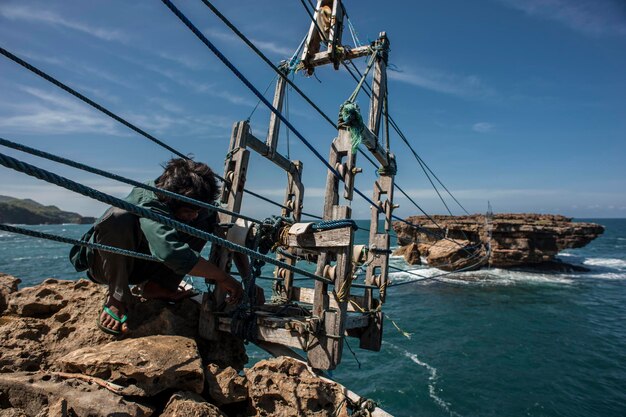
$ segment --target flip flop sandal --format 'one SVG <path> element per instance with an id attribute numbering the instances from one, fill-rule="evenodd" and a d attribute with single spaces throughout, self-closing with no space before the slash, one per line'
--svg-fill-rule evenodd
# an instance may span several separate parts
<path id="1" fill-rule="evenodd" d="M 128 316 L 124 314 L 121 318 L 116 315 L 110 308 L 105 305 L 103 305 L 101 312 L 103 311 L 112 318 L 120 324 L 124 324 L 127 320 Z M 111 329 L 103 325 L 100 320 L 100 314 L 96 320 L 98 326 L 100 330 L 108 334 L 115 335 L 119 335 L 123 333 L 123 332 L 116 330 Z"/>

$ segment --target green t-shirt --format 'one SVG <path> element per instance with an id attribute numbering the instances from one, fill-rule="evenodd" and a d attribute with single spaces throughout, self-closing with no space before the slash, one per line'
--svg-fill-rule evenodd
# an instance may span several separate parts
<path id="1" fill-rule="evenodd" d="M 141 229 L 144 239 L 135 251 L 149 253 L 161 261 L 177 275 L 186 275 L 198 262 L 202 248 L 206 244 L 206 240 L 197 238 L 147 218 L 138 217 L 137 226 Z M 136 186 L 125 199 L 128 202 L 162 215 L 175 219 L 174 215 L 166 205 L 158 199 L 154 192 Z M 89 261 L 92 257 L 93 249 L 74 245 L 70 253 L 70 260 L 78 272 L 89 269 Z M 217 222 L 217 213 L 203 208 L 196 219 L 188 225 L 207 232 L 212 233 Z M 85 241 L 94 242 L 94 226 L 81 239 Z M 95 223 L 100 227 L 106 227 L 106 219 L 101 218 Z M 154 182 L 150 181 L 148 185 L 154 186 Z"/>

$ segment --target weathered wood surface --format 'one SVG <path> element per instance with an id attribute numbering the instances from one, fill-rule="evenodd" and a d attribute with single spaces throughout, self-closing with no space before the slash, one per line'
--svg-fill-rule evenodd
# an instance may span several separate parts
<path id="1" fill-rule="evenodd" d="M 246 138 L 249 134 L 249 126 L 247 122 L 239 122 L 234 125 L 230 143 L 230 158 L 225 161 L 224 178 L 229 180 L 222 185 L 221 201 L 226 204 L 227 209 L 234 212 L 240 212 L 249 160 L 249 152 L 245 147 Z M 208 294 L 204 297 L 199 322 L 199 335 L 209 340 L 217 340 L 219 336 L 216 318 L 211 312 L 225 300 L 226 294 L 221 288 L 216 286 L 212 294 Z M 210 260 L 221 269 L 229 272 L 232 258 L 232 252 L 214 244 L 211 249 Z M 236 219 L 231 214 L 219 213 L 220 223 L 233 223 Z M 221 233 L 225 236 L 225 231 L 221 231 Z"/>
<path id="2" fill-rule="evenodd" d="M 270 116 L 270 120 L 266 142 L 269 157 L 273 158 L 276 152 L 278 141 L 280 125 L 280 120 L 276 114 L 272 112 Z M 273 102 L 273 107 L 282 113 L 286 84 L 286 79 L 282 77 L 278 77 Z M 280 67 L 283 74 L 288 73 L 288 69 L 285 71 L 284 67 Z"/>
<path id="3" fill-rule="evenodd" d="M 335 229 L 323 231 L 306 233 L 298 235 L 289 235 L 288 240 L 289 246 L 307 248 L 320 248 L 345 247 L 350 245 L 352 232 L 351 227 L 344 227 L 346 228 Z"/>
<path id="4" fill-rule="evenodd" d="M 295 287 L 292 294 L 292 300 L 301 302 L 306 303 L 313 304 L 315 296 L 315 290 L 312 288 Z M 350 295 L 348 300 L 351 300 L 359 306 L 363 306 L 365 302 L 364 296 Z M 338 303 L 332 292 L 328 292 L 329 300 L 329 307 L 333 309 L 338 309 Z M 347 310 L 351 312 L 360 311 L 360 310 L 350 303 L 348 302 L 347 306 Z"/>

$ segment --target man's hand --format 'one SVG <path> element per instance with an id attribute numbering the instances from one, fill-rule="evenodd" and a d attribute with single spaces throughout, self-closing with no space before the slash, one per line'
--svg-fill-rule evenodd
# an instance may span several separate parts
<path id="1" fill-rule="evenodd" d="M 226 301 L 229 304 L 236 304 L 240 302 L 243 294 L 243 289 L 241 284 L 235 279 L 231 276 L 227 274 L 227 278 L 222 281 L 218 282 L 217 281 L 217 285 L 228 294 Z"/>
<path id="2" fill-rule="evenodd" d="M 189 273 L 190 275 L 203 277 L 206 279 L 214 281 L 216 285 L 226 292 L 229 295 L 226 301 L 230 304 L 235 304 L 240 302 L 243 294 L 243 289 L 240 283 L 231 276 L 210 262 L 202 258 L 199 258 L 198 262 Z"/>

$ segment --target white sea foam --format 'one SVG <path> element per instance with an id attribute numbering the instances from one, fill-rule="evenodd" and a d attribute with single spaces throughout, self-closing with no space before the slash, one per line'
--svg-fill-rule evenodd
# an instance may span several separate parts
<path id="1" fill-rule="evenodd" d="M 495 268 L 475 271 L 470 271 L 448 274 L 444 271 L 434 268 L 422 268 L 418 269 L 413 269 L 406 272 L 394 272 L 390 274 L 392 282 L 402 282 L 422 279 L 416 283 L 425 284 L 436 282 L 454 283 L 460 285 L 480 285 L 484 286 L 503 285 L 514 285 L 526 283 L 531 283 L 544 284 L 548 283 L 565 284 L 570 284 L 574 282 L 571 275 L 533 273 L 525 271 L 514 271 Z M 421 277 L 408 273 L 409 272 L 420 275 Z"/>
<path id="2" fill-rule="evenodd" d="M 57 255 L 58 256 L 54 256 L 40 255 L 42 256 L 37 256 L 33 257 L 29 256 L 30 257 L 21 257 L 13 258 L 12 261 L 32 260 L 39 259 L 58 259 L 65 258 L 65 256 Z"/>
<path id="3" fill-rule="evenodd" d="M 582 262 L 586 265 L 605 267 L 611 268 L 622 269 L 626 269 L 626 261 L 621 259 L 609 258 L 589 258 Z"/>
<path id="4" fill-rule="evenodd" d="M 609 272 L 605 273 L 591 274 L 588 276 L 599 279 L 614 280 L 626 280 L 626 273 L 616 273 Z"/>
<path id="5" fill-rule="evenodd" d="M 428 382 L 429 397 L 452 417 L 463 417 L 458 413 L 452 410 L 451 409 L 451 403 L 446 401 L 437 395 L 436 383 L 438 379 L 437 369 L 429 364 L 421 360 L 417 355 L 391 343 L 382 342 L 401 352 L 414 363 L 426 369 L 429 373 Z"/>

